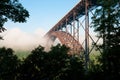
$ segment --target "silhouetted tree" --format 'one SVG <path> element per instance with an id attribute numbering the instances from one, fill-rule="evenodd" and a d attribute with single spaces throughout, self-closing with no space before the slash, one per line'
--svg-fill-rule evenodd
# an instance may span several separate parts
<path id="1" fill-rule="evenodd" d="M 18 74 L 17 75 L 17 70 L 19 66 L 20 62 L 17 57 L 17 56 L 13 54 L 13 50 L 9 48 L 0 48 L 0 80 L 15 80 Z"/>
<path id="2" fill-rule="evenodd" d="M 46 79 L 53 80 L 55 76 L 56 77 L 58 75 L 62 67 L 64 67 L 65 62 L 64 64 L 66 57 L 67 59 L 67 48 L 64 46 L 57 45 L 56 47 L 52 47 L 51 49 L 52 50 L 48 52 L 48 53 L 44 51 L 44 48 L 40 46 L 36 48 L 36 49 L 32 51 L 32 54 L 27 57 L 23 63 L 19 70 L 21 71 L 19 71 L 20 73 L 20 77 L 19 75 L 18 80 L 34 80 L 32 79 L 37 80 L 42 80 Z"/>
<path id="3" fill-rule="evenodd" d="M 32 51 L 32 54 L 31 54 L 24 60 L 22 65 L 20 66 L 19 71 L 20 75 L 17 77 L 17 80 L 42 80 L 42 78 L 43 78 L 45 73 L 43 73 L 43 72 L 45 68 L 44 69 L 45 60 L 47 60 L 46 55 L 47 57 L 47 53 L 45 51 L 44 53 L 44 48 L 40 46 L 38 47 Z"/>
<path id="4" fill-rule="evenodd" d="M 68 59 L 68 54 L 67 54 L 69 49 L 70 48 L 68 48 L 64 45 L 61 46 L 60 44 L 57 45 L 52 47 L 48 54 L 49 54 L 49 56 L 47 64 L 49 66 L 46 66 L 48 70 L 47 71 L 48 74 L 50 79 L 52 80 L 55 79 L 55 80 L 58 79 L 60 74 L 61 74 L 61 70 L 65 67 L 66 59 Z"/>
<path id="5" fill-rule="evenodd" d="M 93 26 L 96 32 L 98 32 L 99 38 L 100 36 L 103 40 L 103 45 L 101 45 L 102 47 L 103 53 L 102 53 L 100 58 L 99 59 L 100 63 L 101 61 L 101 66 L 104 77 L 104 80 L 116 80 L 118 77 L 120 80 L 119 75 L 120 77 L 120 57 L 119 59 L 120 55 L 120 0 L 98 0 L 98 4 L 99 4 L 102 6 L 98 8 L 95 12 L 96 19 L 94 16 L 93 19 Z"/>
<path id="6" fill-rule="evenodd" d="M 81 60 L 79 56 L 73 55 L 75 56 L 72 56 L 68 58 L 67 59 L 65 64 L 65 68 L 64 66 L 61 71 L 62 71 L 61 75 L 59 76 L 60 78 L 60 80 L 85 80 L 85 72 L 83 60 Z M 57 80 L 57 79 L 56 78 L 56 80 Z"/>
<path id="7" fill-rule="evenodd" d="M 49 52 L 50 54 L 50 58 L 51 64 L 49 61 L 48 63 L 53 66 L 50 67 L 50 71 L 48 72 L 52 72 L 50 74 L 52 73 L 52 77 L 54 77 L 50 79 L 54 80 L 52 79 L 57 80 L 77 80 L 81 79 L 82 80 L 84 77 L 84 66 L 82 60 L 78 57 L 75 56 L 77 55 L 69 55 L 67 54 L 69 50 L 69 48 L 68 48 L 64 45 L 60 46 L 60 44 L 59 44 L 56 46 L 51 48 L 51 51 Z"/>
<path id="8" fill-rule="evenodd" d="M 29 14 L 27 10 L 23 7 L 21 3 L 19 3 L 19 0 L 0 0 L 0 33 L 6 30 L 3 26 L 6 21 L 7 23 L 8 19 L 9 19 L 14 22 L 23 22 L 21 23 L 26 22 L 26 18 L 29 17 Z"/>
<path id="9" fill-rule="evenodd" d="M 83 73 L 83 68 L 82 61 L 78 58 L 73 56 L 69 56 L 67 53 L 69 49 L 65 46 L 64 45 L 62 46 L 58 44 L 57 46 L 52 47 L 50 51 L 49 52 L 45 52 L 43 47 L 40 46 L 36 48 L 36 49 L 31 52 L 33 53 L 29 55 L 25 60 L 21 66 L 19 70 L 20 75 L 18 76 L 17 80 L 69 80 L 67 79 L 72 80 L 77 80 L 82 79 L 84 72 Z"/>

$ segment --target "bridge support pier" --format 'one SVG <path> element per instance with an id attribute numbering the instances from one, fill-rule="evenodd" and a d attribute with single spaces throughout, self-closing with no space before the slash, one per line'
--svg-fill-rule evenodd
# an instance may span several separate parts
<path id="1" fill-rule="evenodd" d="M 71 51 L 70 52 L 74 54 L 79 54 L 84 52 L 84 55 L 82 57 L 84 56 L 85 61 L 85 65 L 86 71 L 88 70 L 90 61 L 89 56 L 89 55 L 94 48 L 96 46 L 94 45 L 91 49 L 89 46 L 89 43 L 91 44 L 91 42 L 89 42 L 89 39 L 90 38 L 94 44 L 96 44 L 97 43 L 99 39 L 97 41 L 93 39 L 89 33 L 89 12 L 96 8 L 98 6 L 96 2 L 98 1 L 96 0 L 82 0 L 69 12 L 68 13 L 68 14 L 63 17 L 59 22 L 52 27 L 46 35 L 48 35 L 51 40 L 53 38 L 50 36 L 54 36 L 54 37 L 59 39 L 62 45 L 63 44 L 69 47 L 70 47 Z M 80 33 L 80 30 L 82 27 L 85 32 L 83 34 L 82 30 Z M 100 49 L 98 47 L 97 48 L 100 52 Z M 80 36 L 81 33 L 84 36 Z M 84 41 L 82 42 L 82 38 Z M 90 32 L 91 34 L 91 29 Z M 81 41 L 82 43 L 81 45 Z"/>
<path id="2" fill-rule="evenodd" d="M 88 69 L 89 65 L 89 14 L 88 7 L 89 5 L 88 0 L 86 0 L 85 5 L 85 65 L 86 71 Z"/>

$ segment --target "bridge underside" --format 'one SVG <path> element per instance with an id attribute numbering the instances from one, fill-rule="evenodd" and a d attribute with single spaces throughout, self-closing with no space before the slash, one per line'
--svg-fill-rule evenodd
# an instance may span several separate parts
<path id="1" fill-rule="evenodd" d="M 68 14 L 67 14 L 55 25 L 50 29 L 46 35 L 48 38 L 49 39 L 53 42 L 50 43 L 54 42 L 54 41 L 57 37 L 61 42 L 63 44 L 69 47 L 70 49 L 70 53 L 75 54 L 75 53 L 79 54 L 81 51 L 85 51 L 86 55 L 88 55 L 89 51 L 89 14 L 88 14 L 90 10 L 92 10 L 99 5 L 96 4 L 97 0 L 81 0 L 73 9 L 68 12 Z M 80 31 L 80 27 L 81 27 L 85 27 L 84 31 L 86 32 L 81 34 L 85 34 L 85 46 L 86 46 L 84 49 L 80 43 L 80 34 L 79 36 Z M 83 17 L 84 15 L 84 19 L 83 21 L 81 22 L 80 18 Z M 81 24 L 83 23 L 85 24 L 84 26 Z M 84 21 L 85 21 L 85 23 L 83 22 Z"/>
<path id="2" fill-rule="evenodd" d="M 70 48 L 69 54 L 78 54 L 82 51 L 83 51 L 82 45 L 75 39 L 74 38 L 72 35 L 64 31 L 55 31 L 51 33 L 50 36 L 51 36 L 50 39 L 52 39 L 53 43 L 55 39 L 58 38 L 60 40 L 61 44 L 63 44 Z"/>

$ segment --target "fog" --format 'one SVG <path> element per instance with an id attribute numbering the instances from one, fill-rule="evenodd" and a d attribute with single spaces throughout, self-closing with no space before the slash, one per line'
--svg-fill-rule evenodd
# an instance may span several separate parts
<path id="1" fill-rule="evenodd" d="M 18 28 L 13 28 L 13 29 L 5 31 L 6 32 L 0 33 L 0 35 L 2 35 L 4 39 L 5 40 L 0 40 L 0 47 L 4 47 L 11 48 L 14 50 L 31 50 L 35 48 L 40 45 L 44 47 L 46 47 L 46 49 L 49 49 L 51 45 L 52 44 L 48 45 L 48 40 L 46 40 L 44 36 L 46 33 L 45 31 L 41 29 L 36 29 L 38 30 L 33 31 L 33 33 L 29 33 L 21 30 Z M 82 33 L 80 36 L 80 43 L 81 45 L 84 41 L 84 36 Z M 98 39 L 94 36 L 96 35 L 91 35 L 94 40 L 96 41 Z M 54 44 L 55 44 L 59 43 L 58 42 L 57 40 L 57 43 L 55 41 Z M 103 42 L 101 40 L 100 39 L 99 43 Z M 92 42 L 90 38 L 90 40 L 90 45 Z M 84 46 L 83 44 L 82 46 Z"/>
<path id="2" fill-rule="evenodd" d="M 46 40 L 45 41 L 44 36 L 46 32 L 44 30 L 40 29 L 38 29 L 32 33 L 25 32 L 21 30 L 18 28 L 13 28 L 13 29 L 5 31 L 6 32 L 0 33 L 0 35 L 2 35 L 4 40 L 0 40 L 0 47 L 6 47 L 11 48 L 15 50 L 29 50 L 34 48 L 38 46 L 39 45 L 45 46 Z"/>

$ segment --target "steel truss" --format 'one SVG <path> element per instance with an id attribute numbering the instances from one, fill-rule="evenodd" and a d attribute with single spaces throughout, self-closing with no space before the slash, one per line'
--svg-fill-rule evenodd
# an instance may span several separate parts
<path id="1" fill-rule="evenodd" d="M 86 69 L 88 68 L 89 62 L 89 55 L 92 51 L 95 46 L 100 52 L 101 54 L 101 51 L 97 45 L 96 45 L 98 42 L 100 38 L 99 38 L 95 41 L 89 33 L 89 25 L 90 27 L 89 19 L 90 15 L 89 17 L 90 12 L 93 16 L 93 14 L 92 10 L 96 8 L 98 5 L 96 3 L 97 0 L 81 0 L 74 8 L 59 21 L 56 25 L 51 28 L 45 36 L 47 36 L 48 40 L 51 40 L 51 42 L 55 42 L 54 41 L 57 37 L 61 42 L 61 43 L 66 45 L 66 46 L 70 47 L 71 51 L 70 49 L 70 54 L 81 54 L 79 53 L 84 52 L 85 60 Z M 84 35 L 84 39 L 83 42 L 80 41 L 82 37 L 81 38 L 80 34 L 83 30 L 84 31 L 82 34 Z M 90 48 L 89 41 L 91 40 L 93 44 L 92 48 Z M 79 29 L 82 28 L 84 29 L 82 30 Z M 82 17 L 83 19 L 83 20 L 81 19 Z"/>

